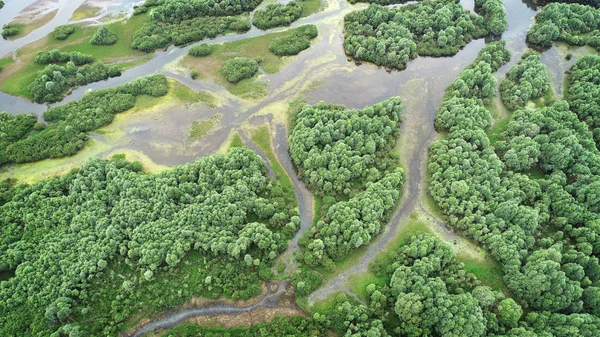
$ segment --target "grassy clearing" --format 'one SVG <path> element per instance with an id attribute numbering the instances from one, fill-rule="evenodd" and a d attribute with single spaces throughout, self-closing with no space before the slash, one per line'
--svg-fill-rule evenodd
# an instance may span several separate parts
<path id="1" fill-rule="evenodd" d="M 459 253 L 456 257 L 458 261 L 464 263 L 466 271 L 475 275 L 482 284 L 488 286 L 493 289 L 502 291 L 506 294 L 509 294 L 508 290 L 503 279 L 504 273 L 501 264 L 493 259 L 488 255 L 483 259 L 478 259 L 468 256 L 462 255 Z"/>
<path id="2" fill-rule="evenodd" d="M 84 4 L 75 10 L 69 21 L 76 21 L 88 18 L 92 18 L 94 17 L 100 12 L 101 8 L 97 7 L 92 7 L 86 4 Z"/>
<path id="3" fill-rule="evenodd" d="M 235 133 L 232 137 L 229 147 L 229 149 L 237 147 L 245 147 L 245 146 L 241 138 L 237 132 L 235 132 Z"/>
<path id="4" fill-rule="evenodd" d="M 210 108 L 215 108 L 218 104 L 218 99 L 213 95 L 209 92 L 205 91 L 201 91 L 197 92 L 190 88 L 173 79 L 168 79 L 170 87 L 170 91 L 174 97 L 186 105 L 190 105 L 200 103 L 204 104 Z"/>
<path id="5" fill-rule="evenodd" d="M 208 119 L 196 121 L 192 122 L 188 134 L 188 138 L 193 139 L 199 139 L 205 136 L 210 134 L 221 124 L 220 120 L 222 116 L 221 114 L 216 114 Z"/>
<path id="6" fill-rule="evenodd" d="M 492 145 L 496 143 L 499 139 L 500 141 L 501 134 L 505 131 L 507 126 L 509 122 L 509 119 L 504 119 L 499 121 L 498 121 L 494 124 L 492 128 L 491 128 L 485 131 Z"/>
<path id="7" fill-rule="evenodd" d="M 266 74 L 273 74 L 278 72 L 287 65 L 291 57 L 282 57 L 275 55 L 268 50 L 269 45 L 274 39 L 293 34 L 293 29 L 283 32 L 273 33 L 247 39 L 216 45 L 212 54 L 204 57 L 195 57 L 187 54 L 182 60 L 180 64 L 186 68 L 198 71 L 202 80 L 209 80 L 219 84 L 226 88 L 229 92 L 237 96 L 248 99 L 260 99 L 266 95 L 267 83 L 263 82 L 256 78 L 243 80 L 236 84 L 229 83 L 220 71 L 221 67 L 229 60 L 238 57 L 257 58 L 261 58 L 260 67 Z"/>
<path id="8" fill-rule="evenodd" d="M 66 52 L 78 51 L 92 56 L 106 63 L 123 63 L 123 69 L 129 68 L 150 60 L 154 56 L 134 50 L 130 46 L 135 32 L 148 21 L 147 15 L 137 15 L 126 21 L 116 22 L 106 26 L 119 35 L 119 41 L 114 46 L 93 46 L 89 41 L 99 27 L 83 27 L 77 26 L 75 32 L 65 40 L 57 40 L 51 34 L 18 50 L 17 55 L 21 62 L 8 65 L 0 75 L 1 90 L 12 95 L 24 97 L 31 99 L 32 97 L 27 88 L 37 75 L 38 71 L 42 70 L 46 67 L 33 62 L 39 51 L 57 49 Z"/>
<path id="9" fill-rule="evenodd" d="M 252 130 L 250 137 L 253 143 L 263 151 L 267 157 L 271 165 L 271 167 L 276 178 L 280 182 L 283 192 L 288 196 L 289 200 L 293 200 L 297 203 L 294 187 L 287 173 L 279 162 L 273 150 L 271 140 L 269 125 L 262 125 Z"/>
<path id="10" fill-rule="evenodd" d="M 12 57 L 6 57 L 1 59 L 0 60 L 0 72 L 5 68 L 10 65 L 14 63 L 14 59 L 13 61 Z"/>
<path id="11" fill-rule="evenodd" d="M 303 8 L 303 13 L 302 11 L 301 17 L 306 17 L 311 15 L 317 12 L 321 9 L 322 5 L 322 1 L 320 0 L 304 0 L 300 2 Z"/>
<path id="12" fill-rule="evenodd" d="M 343 292 L 339 291 L 330 295 L 326 298 L 311 305 L 310 308 L 305 308 L 311 315 L 315 313 L 324 313 L 333 311 L 336 307 L 337 303 L 347 301 L 353 304 L 358 305 L 359 303 L 353 298 L 348 296 Z"/>

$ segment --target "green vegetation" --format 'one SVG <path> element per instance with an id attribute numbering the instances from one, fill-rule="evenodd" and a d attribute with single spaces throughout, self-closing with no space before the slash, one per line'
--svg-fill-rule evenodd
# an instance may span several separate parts
<path id="1" fill-rule="evenodd" d="M 211 0 L 188 2 L 190 1 L 173 0 L 157 1 L 151 0 L 136 9 L 135 14 L 147 13 L 151 7 L 150 16 L 151 22 L 143 26 L 135 35 L 132 45 L 134 49 L 148 52 L 167 47 L 172 44 L 180 46 L 231 32 L 241 33 L 250 29 L 250 23 L 247 15 L 240 15 L 254 10 L 263 0 Z"/>
<path id="2" fill-rule="evenodd" d="M 550 47 L 554 41 L 561 41 L 575 46 L 589 45 L 597 49 L 600 49 L 600 13 L 598 9 L 589 6 L 577 4 L 573 4 L 552 3 L 543 7 L 542 9 L 536 16 L 535 22 L 528 34 L 528 42 L 545 47 Z"/>
<path id="3" fill-rule="evenodd" d="M 54 49 L 50 51 L 43 51 L 38 53 L 35 59 L 36 63 L 44 65 L 54 63 L 60 63 L 73 62 L 75 66 L 80 66 L 86 64 L 94 62 L 95 60 L 92 56 L 83 54 L 78 52 L 61 52 L 57 49 Z"/>
<path id="4" fill-rule="evenodd" d="M 401 187 L 404 181 L 402 169 L 398 168 L 398 159 L 390 154 L 399 133 L 400 115 L 402 104 L 397 97 L 361 110 L 347 110 L 342 106 L 320 103 L 313 106 L 305 105 L 293 119 L 290 141 L 290 153 L 299 172 L 299 176 L 316 195 L 323 197 L 321 220 L 299 241 L 302 251 L 297 258 L 310 266 L 325 266 L 329 269 L 333 268 L 333 261 L 339 261 L 348 255 L 351 251 L 369 243 L 374 235 L 379 233 L 382 224 L 394 208 L 400 196 Z"/>
<path id="5" fill-rule="evenodd" d="M 91 159 L 82 167 L 62 177 L 19 188 L 11 201 L 0 206 L 0 216 L 3 220 L 0 265 L 0 271 L 16 269 L 16 274 L 0 287 L 0 334 L 28 336 L 35 334 L 48 336 L 55 332 L 79 330 L 81 335 L 115 335 L 128 317 L 137 312 L 149 313 L 185 302 L 194 294 L 215 297 L 223 294 L 233 299 L 255 296 L 260 292 L 259 276 L 272 266 L 278 254 L 287 247 L 286 242 L 296 231 L 299 219 L 276 183 L 265 177 L 268 168 L 259 156 L 247 149 L 233 148 L 229 154 L 206 157 L 195 162 L 154 175 L 140 172 L 141 164 L 126 162 L 121 156 L 109 161 Z"/>
<path id="6" fill-rule="evenodd" d="M 569 103 L 571 110 L 576 113 L 580 120 L 585 122 L 589 127 L 593 134 L 598 149 L 600 147 L 600 97 L 599 93 L 600 87 L 600 57 L 595 55 L 586 55 L 578 60 L 568 74 L 568 80 L 569 82 L 567 99 Z"/>
<path id="7" fill-rule="evenodd" d="M 302 51 L 309 48 L 311 44 L 311 40 L 318 36 L 318 31 L 316 26 L 312 25 L 304 25 L 306 26 L 299 27 L 290 34 L 284 36 L 273 40 L 269 45 L 269 51 L 278 56 L 285 56 L 296 55 Z"/>
<path id="8" fill-rule="evenodd" d="M 142 78 L 119 87 L 88 92 L 81 100 L 71 102 L 65 105 L 55 107 L 48 110 L 44 113 L 44 120 L 55 123 L 45 127 L 40 123 L 30 124 L 33 120 L 18 114 L 15 118 L 5 118 L 0 121 L 0 128 L 8 130 L 15 129 L 8 138 L 3 139 L 2 154 L 0 158 L 0 164 L 32 162 L 48 158 L 56 158 L 71 155 L 79 151 L 85 144 L 86 136 L 85 132 L 94 130 L 111 122 L 115 114 L 125 111 L 134 107 L 136 103 L 136 97 L 142 95 L 148 95 L 156 97 L 165 95 L 168 91 L 167 81 L 164 75 L 154 75 Z"/>
<path id="9" fill-rule="evenodd" d="M 116 43 L 118 39 L 118 35 L 114 32 L 109 30 L 106 26 L 101 26 L 97 31 L 92 37 L 90 41 L 91 45 L 112 45 Z"/>
<path id="10" fill-rule="evenodd" d="M 500 91 L 502 101 L 507 108 L 513 110 L 525 107 L 528 101 L 534 99 L 541 97 L 550 89 L 549 79 L 546 66 L 541 62 L 539 53 L 531 52 L 524 55 L 519 63 L 508 71 L 506 78 L 501 82 Z"/>
<path id="11" fill-rule="evenodd" d="M 235 58 L 230 60 L 229 60 L 221 67 L 221 71 L 227 80 L 231 83 L 237 83 L 244 79 L 252 78 L 259 70 L 259 66 L 256 60 L 248 58 Z"/>
<path id="12" fill-rule="evenodd" d="M 264 152 L 271 165 L 271 168 L 276 178 L 280 183 L 283 192 L 287 195 L 290 200 L 295 200 L 295 192 L 294 187 L 289 177 L 277 158 L 273 150 L 271 142 L 271 133 L 268 125 L 264 125 L 252 131 L 251 135 L 251 139 L 254 144 Z"/>
<path id="13" fill-rule="evenodd" d="M 514 113 L 496 143 L 492 145 L 484 131 L 489 125 L 485 111 L 472 105 L 490 98 L 490 93 L 480 87 L 485 83 L 493 84 L 493 74 L 506 59 L 499 47 L 506 48 L 501 44 L 486 46 L 476 61 L 462 73 L 448 89 L 444 102 L 459 98 L 470 100 L 466 109 L 455 109 L 455 118 L 445 118 L 444 124 L 439 121 L 446 110 L 440 110 L 437 126 L 448 132 L 445 138 L 432 144 L 430 151 L 429 170 L 432 176 L 430 190 L 433 197 L 447 217 L 449 225 L 467 235 L 486 248 L 500 265 L 509 291 L 530 311 L 520 325 L 520 332 L 514 331 L 508 335 L 561 336 L 568 334 L 594 336 L 600 332 L 600 320 L 595 309 L 600 279 L 600 265 L 596 256 L 598 244 L 594 229 L 600 221 L 594 195 L 597 190 L 600 156 L 587 125 L 579 120 L 565 101 L 549 102 L 547 106 L 535 109 L 519 110 Z M 510 320 L 515 327 L 519 316 L 508 313 L 498 314 L 498 323 Z M 515 308 L 515 303 L 504 303 L 500 308 Z M 527 79 L 546 78 L 538 74 Z M 480 88 L 473 90 L 469 87 L 474 83 Z M 533 67 L 537 73 L 542 67 Z M 540 83 L 541 88 L 549 83 Z"/>
<path id="14" fill-rule="evenodd" d="M 347 54 L 358 60 L 365 60 L 381 66 L 399 69 L 404 69 L 409 61 L 418 55 L 427 56 L 441 56 L 454 55 L 471 40 L 482 37 L 488 34 L 500 34 L 505 31 L 507 26 L 506 13 L 500 0 L 476 1 L 476 5 L 481 8 L 480 13 L 484 16 L 478 16 L 465 9 L 458 3 L 454 1 L 438 0 L 440 1 L 426 1 L 397 8 L 391 8 L 378 5 L 371 5 L 365 10 L 349 13 L 345 18 L 345 34 L 344 47 Z"/>
<path id="15" fill-rule="evenodd" d="M 36 79 L 38 72 L 44 70 L 44 67 L 36 63 L 35 59 L 40 51 L 48 51 L 56 49 L 66 53 L 77 52 L 90 56 L 105 63 L 119 63 L 125 59 L 130 60 L 119 67 L 130 66 L 147 61 L 153 56 L 131 49 L 130 45 L 132 40 L 133 33 L 148 20 L 146 15 L 132 17 L 127 20 L 106 25 L 112 31 L 116 32 L 119 37 L 118 42 L 109 48 L 105 46 L 95 46 L 90 43 L 90 39 L 97 31 L 98 27 L 89 27 L 83 28 L 76 26 L 75 31 L 67 40 L 56 40 L 52 34 L 20 49 L 17 53 L 20 62 L 10 66 L 10 72 L 8 68 L 5 76 L 0 75 L 0 81 L 2 85 L 2 91 L 12 95 L 25 97 L 33 100 L 33 96 L 28 92 L 28 86 Z"/>
<path id="16" fill-rule="evenodd" d="M 52 33 L 52 35 L 55 39 L 60 40 L 65 40 L 71 35 L 76 32 L 75 31 L 76 29 L 75 25 L 62 25 L 55 27 L 55 28 Z"/>
<path id="17" fill-rule="evenodd" d="M 42 71 L 38 72 L 38 77 L 27 87 L 35 101 L 39 103 L 59 101 L 69 93 L 74 88 L 98 81 L 105 80 L 111 77 L 116 77 L 121 75 L 121 69 L 117 66 L 108 66 L 99 61 L 92 64 L 86 64 L 81 67 L 77 67 L 74 62 L 70 61 L 65 65 L 50 64 Z"/>
<path id="18" fill-rule="evenodd" d="M 265 9 L 257 10 L 254 14 L 252 24 L 258 28 L 264 30 L 276 27 L 284 26 L 288 26 L 293 22 L 300 18 L 304 9 L 300 1 L 293 0 L 286 4 L 277 3 L 268 5 Z"/>
<path id="19" fill-rule="evenodd" d="M 19 35 L 22 31 L 24 26 L 21 24 L 6 24 L 3 26 L 3 30 L 1 34 L 3 38 L 8 39 L 6 38 L 13 37 Z"/>
<path id="20" fill-rule="evenodd" d="M 214 128 L 220 125 L 220 120 L 222 116 L 221 114 L 215 114 L 215 115 L 206 120 L 196 121 L 192 122 L 188 134 L 188 138 L 195 139 L 199 139 L 213 132 Z"/>
<path id="21" fill-rule="evenodd" d="M 326 336 L 326 330 L 324 326 L 315 322 L 314 320 L 301 317 L 284 318 L 280 317 L 276 317 L 272 322 L 254 325 L 250 328 L 236 328 L 232 329 L 218 328 L 209 328 L 196 325 L 185 325 L 177 327 L 161 335 L 164 337 L 194 337 L 198 336 L 217 337 L 240 337 L 275 336 L 293 336 L 297 337 L 310 336 Z"/>
<path id="22" fill-rule="evenodd" d="M 197 57 L 203 57 L 211 55 L 215 50 L 215 46 L 213 45 L 205 44 L 201 44 L 190 48 L 189 53 L 191 55 Z"/>

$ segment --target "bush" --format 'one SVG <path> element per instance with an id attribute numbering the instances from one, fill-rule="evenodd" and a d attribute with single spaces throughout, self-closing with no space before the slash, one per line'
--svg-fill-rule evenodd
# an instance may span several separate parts
<path id="1" fill-rule="evenodd" d="M 281 26 L 288 26 L 293 22 L 299 19 L 303 11 L 303 6 L 296 1 L 292 1 L 286 5 L 280 4 L 273 4 L 269 5 L 264 9 L 256 11 L 253 18 L 252 23 L 258 28 L 263 30 Z"/>
<path id="2" fill-rule="evenodd" d="M 203 57 L 211 55 L 214 51 L 215 49 L 215 45 L 207 44 L 200 44 L 200 45 L 190 48 L 189 53 L 191 55 L 197 57 Z"/>
<path id="3" fill-rule="evenodd" d="M 271 42 L 269 49 L 274 55 L 283 56 L 295 55 L 310 47 L 310 40 L 314 38 L 318 35 L 318 31 L 316 25 L 308 25 L 297 28 L 293 34 L 278 38 Z"/>
<path id="4" fill-rule="evenodd" d="M 117 33 L 110 31 L 107 27 L 103 26 L 98 29 L 98 30 L 94 35 L 90 41 L 91 45 L 112 45 L 116 43 L 118 39 Z"/>
<path id="5" fill-rule="evenodd" d="M 196 69 L 192 69 L 190 72 L 190 77 L 195 80 L 196 79 L 198 78 L 200 74 Z"/>
<path id="6" fill-rule="evenodd" d="M 7 24 L 3 26 L 2 36 L 6 39 L 8 37 L 14 36 L 18 35 L 21 31 L 22 26 L 21 25 L 11 24 Z"/>
<path id="7" fill-rule="evenodd" d="M 74 88 L 98 81 L 105 80 L 111 77 L 116 77 L 121 75 L 121 69 L 117 66 L 108 66 L 99 61 L 92 64 L 87 64 L 81 67 L 77 67 L 74 62 L 70 61 L 65 65 L 50 64 L 44 70 L 39 72 L 36 78 L 28 87 L 29 92 L 33 95 L 34 100 L 39 103 L 48 102 L 52 102 L 60 100 Z"/>
<path id="8" fill-rule="evenodd" d="M 538 53 L 532 52 L 524 55 L 521 61 L 508 72 L 506 78 L 501 84 L 500 89 L 502 101 L 509 110 L 514 110 L 525 107 L 528 101 L 540 97 L 546 93 L 550 87 L 548 75 L 546 67 L 541 61 Z"/>
<path id="9" fill-rule="evenodd" d="M 228 61 L 222 66 L 221 71 L 227 80 L 231 83 L 237 83 L 244 79 L 251 78 L 259 69 L 258 63 L 254 59 L 246 58 L 241 58 L 237 57 L 239 58 L 232 59 Z"/>
<path id="10" fill-rule="evenodd" d="M 54 63 L 65 63 L 70 61 L 78 66 L 91 63 L 95 60 L 92 56 L 83 54 L 79 52 L 61 52 L 57 49 L 49 51 L 45 51 L 39 52 L 36 57 L 35 62 L 42 65 Z"/>
<path id="11" fill-rule="evenodd" d="M 53 30 L 52 35 L 58 40 L 63 40 L 67 39 L 70 35 L 74 33 L 76 29 L 74 25 L 61 25 L 59 26 L 58 26 Z"/>

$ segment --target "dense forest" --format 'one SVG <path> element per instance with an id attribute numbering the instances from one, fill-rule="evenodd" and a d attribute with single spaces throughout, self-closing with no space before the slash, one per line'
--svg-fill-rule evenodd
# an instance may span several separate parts
<path id="1" fill-rule="evenodd" d="M 586 55 L 578 60 L 569 72 L 568 77 L 569 84 L 568 89 L 567 98 L 571 111 L 577 114 L 580 120 L 585 122 L 593 133 L 597 148 L 600 148 L 600 114 L 597 113 L 600 111 L 600 95 L 597 94 L 600 87 L 600 57 L 596 55 Z"/>
<path id="2" fill-rule="evenodd" d="M 313 106 L 305 105 L 293 118 L 293 127 L 290 136 L 290 154 L 299 172 L 299 176 L 317 196 L 323 198 L 324 205 L 318 221 L 301 240 L 302 252 L 298 259 L 311 266 L 332 266 L 334 261 L 340 260 L 349 254 L 352 250 L 368 244 L 374 236 L 380 232 L 383 223 L 394 209 L 399 198 L 404 179 L 402 170 L 398 166 L 398 160 L 390 152 L 399 134 L 400 116 L 402 104 L 398 98 L 393 98 L 372 106 L 358 110 L 348 110 L 341 106 L 320 103 Z M 295 280 L 307 284 L 306 280 Z"/>
<path id="3" fill-rule="evenodd" d="M 537 110 L 518 110 L 511 118 L 500 140 L 493 146 L 485 133 L 490 117 L 483 103 L 491 97 L 480 89 L 470 90 L 468 83 L 474 83 L 480 87 L 488 77 L 490 83 L 494 82 L 492 73 L 510 56 L 503 43 L 487 45 L 476 61 L 449 87 L 444 101 L 460 99 L 473 106 L 463 109 L 453 108 L 455 115 L 463 114 L 458 123 L 448 123 L 448 109 L 441 108 L 438 117 L 437 128 L 448 133 L 445 139 L 435 142 L 430 151 L 431 194 L 447 216 L 449 224 L 484 246 L 503 267 L 507 286 L 529 311 L 522 326 L 523 332 L 510 332 L 510 336 L 534 331 L 539 335 L 565 336 L 569 335 L 594 336 L 600 332 L 600 319 L 596 318 L 600 266 L 594 254 L 599 246 L 594 228 L 598 224 L 597 211 L 591 191 L 596 180 L 598 157 L 592 134 L 570 109 L 566 101 L 559 101 Z M 534 178 L 530 173 L 534 170 L 539 170 L 546 174 L 543 178 Z M 474 82 L 468 80 L 474 74 L 485 75 Z M 528 77 L 531 81 L 542 77 Z M 490 93 L 494 94 L 495 84 Z"/>
<path id="4" fill-rule="evenodd" d="M 38 122 L 34 115 L 18 115 L 14 117 L 4 114 L 0 122 L 0 129 L 9 136 L 0 138 L 0 165 L 11 163 L 21 163 L 37 161 L 44 159 L 68 156 L 77 153 L 85 144 L 87 137 L 85 133 L 94 130 L 111 122 L 115 114 L 125 111 L 134 107 L 136 102 L 136 96 L 143 95 L 148 95 L 157 97 L 165 95 L 169 90 L 165 75 L 154 75 L 141 78 L 120 87 L 99 90 L 86 93 L 81 100 L 48 109 L 44 114 L 44 120 L 55 123 L 48 126 Z"/>
<path id="5" fill-rule="evenodd" d="M 130 163 L 119 157 L 109 161 L 91 159 L 81 167 L 64 176 L 19 188 L 12 199 L 0 206 L 0 218 L 3 224 L 0 245 L 0 271 L 15 270 L 15 276 L 0 284 L 0 334 L 4 336 L 48 336 L 55 332 L 79 331 L 78 337 L 96 334 L 115 334 L 120 324 L 133 313 L 143 308 L 149 312 L 187 300 L 193 294 L 224 294 L 233 298 L 246 298 L 259 293 L 257 270 L 267 271 L 296 230 L 298 221 L 293 201 L 286 200 L 278 184 L 266 177 L 267 167 L 260 157 L 247 149 L 233 148 L 229 154 L 209 156 L 192 163 L 156 175 L 144 174 L 139 163 Z M 163 287 L 162 283 L 169 275 L 178 276 L 179 282 L 189 282 L 190 289 Z M 195 256 L 196 265 L 184 279 L 178 274 L 191 256 Z M 101 291 L 109 291 L 110 299 Z M 84 323 L 93 317 L 93 324 Z M 146 295 L 151 300 L 145 304 Z"/>
<path id="6" fill-rule="evenodd" d="M 515 110 L 519 108 L 523 108 L 529 100 L 538 98 L 544 95 L 550 88 L 548 75 L 546 67 L 541 61 L 539 54 L 532 52 L 524 55 L 518 65 L 511 68 L 506 77 L 501 83 L 500 88 L 500 92 L 502 101 L 507 108 L 511 110 Z"/>
<path id="7" fill-rule="evenodd" d="M 595 48 L 600 48 L 600 13 L 598 9 L 586 5 L 574 4 L 553 3 L 544 6 L 540 12 L 536 15 L 535 22 L 530 30 L 528 34 L 528 41 L 533 44 L 539 45 L 545 47 L 550 47 L 554 41 L 559 41 L 578 46 L 585 45 L 589 45 Z"/>
<path id="8" fill-rule="evenodd" d="M 148 52 L 167 47 L 172 44 L 180 46 L 231 32 L 241 33 L 249 30 L 251 26 L 247 13 L 254 10 L 263 0 L 209 0 L 195 1 L 173 0 L 148 0 L 134 12 L 139 15 L 149 12 L 150 22 L 141 28 L 133 37 L 132 48 Z"/>
<path id="9" fill-rule="evenodd" d="M 404 69 L 409 61 L 418 55 L 427 56 L 446 56 L 455 54 L 471 40 L 490 34 L 501 34 L 507 28 L 506 12 L 501 2 L 496 0 L 479 1 L 475 2 L 481 16 L 477 16 L 457 2 L 448 0 L 428 0 L 418 3 L 396 8 L 385 7 L 374 4 L 364 10 L 349 13 L 345 18 L 345 33 L 344 46 L 346 53 L 355 59 L 369 61 L 381 66 L 399 69 Z"/>

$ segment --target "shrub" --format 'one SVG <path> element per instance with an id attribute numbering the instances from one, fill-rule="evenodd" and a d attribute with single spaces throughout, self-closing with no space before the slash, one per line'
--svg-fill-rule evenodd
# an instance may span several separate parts
<path id="1" fill-rule="evenodd" d="M 214 45 L 206 44 L 200 44 L 200 45 L 190 48 L 189 53 L 191 55 L 197 57 L 203 57 L 211 55 L 214 51 L 215 50 L 215 46 Z"/>
<path id="2" fill-rule="evenodd" d="M 192 69 L 190 72 L 190 75 L 192 79 L 196 79 L 198 78 L 200 74 L 196 69 Z"/>
<path id="3" fill-rule="evenodd" d="M 259 67 L 257 62 L 253 59 L 247 58 L 236 58 L 228 61 L 222 66 L 221 71 L 228 81 L 232 83 L 237 83 L 242 80 L 248 78 L 250 78 L 258 71 Z"/>
<path id="4" fill-rule="evenodd" d="M 75 32 L 75 25 L 61 25 L 56 27 L 52 33 L 53 36 L 58 40 L 64 40 L 68 38 L 69 36 Z"/>
<path id="5" fill-rule="evenodd" d="M 21 31 L 21 26 L 19 25 L 11 24 L 7 24 L 3 26 L 2 36 L 6 39 L 8 37 L 14 36 L 18 35 Z"/>
<path id="6" fill-rule="evenodd" d="M 273 4 L 269 5 L 264 9 L 256 11 L 253 18 L 252 23 L 258 28 L 263 30 L 281 26 L 288 26 L 293 22 L 299 19 L 303 11 L 303 6 L 296 1 L 292 1 L 286 5 L 280 4 Z"/>
<path id="7" fill-rule="evenodd" d="M 94 35 L 90 41 L 92 45 L 112 45 L 116 43 L 118 39 L 117 33 L 110 31 L 107 27 L 103 26 L 98 29 L 98 30 Z"/>
<path id="8" fill-rule="evenodd" d="M 310 40 L 314 38 L 318 35 L 318 31 L 316 25 L 308 25 L 297 28 L 294 34 L 275 39 L 269 46 L 269 50 L 275 55 L 282 56 L 295 55 L 310 47 Z"/>

